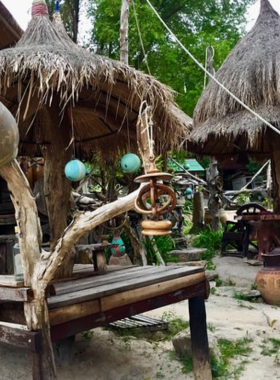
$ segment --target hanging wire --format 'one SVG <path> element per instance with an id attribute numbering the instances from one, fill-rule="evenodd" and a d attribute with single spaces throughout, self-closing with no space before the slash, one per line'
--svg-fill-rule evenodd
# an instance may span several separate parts
<path id="1" fill-rule="evenodd" d="M 138 20 L 138 18 L 137 14 L 134 0 L 132 0 L 133 7 L 135 19 L 137 28 L 140 41 L 141 46 L 144 56 L 144 61 L 147 67 L 147 69 L 150 76 L 151 74 L 151 73 L 148 62 L 147 56 L 143 42 L 142 36 Z"/>
<path id="2" fill-rule="evenodd" d="M 260 120 L 271 129 L 275 132 L 280 135 L 280 131 L 270 123 L 257 113 L 254 111 L 248 106 L 243 102 L 229 90 L 206 69 L 203 66 L 193 55 L 181 42 L 162 19 L 161 17 L 153 6 L 149 0 L 146 0 L 149 5 L 157 17 L 167 30 L 173 37 L 176 41 L 192 60 L 218 85 L 226 92 L 238 103 L 248 111 Z"/>

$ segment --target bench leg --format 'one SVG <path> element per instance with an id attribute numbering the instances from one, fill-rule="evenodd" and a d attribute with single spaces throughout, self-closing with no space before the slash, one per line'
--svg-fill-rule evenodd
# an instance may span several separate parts
<path id="1" fill-rule="evenodd" d="M 206 314 L 204 298 L 202 297 L 197 297 L 189 299 L 190 330 L 191 334 L 191 341 L 193 364 L 194 375 L 196 380 L 212 380 L 209 346 L 208 341 L 206 319 Z"/>
<path id="2" fill-rule="evenodd" d="M 35 380 L 40 380 L 43 378 L 42 373 L 42 358 L 41 353 L 36 352 L 32 352 L 32 379 Z"/>
<path id="3" fill-rule="evenodd" d="M 99 250 L 93 251 L 93 255 L 95 255 L 96 259 L 93 261 L 95 262 L 97 267 L 94 269 L 96 270 L 101 274 L 105 274 L 108 272 L 107 267 L 105 253 L 103 249 L 101 250 Z"/>

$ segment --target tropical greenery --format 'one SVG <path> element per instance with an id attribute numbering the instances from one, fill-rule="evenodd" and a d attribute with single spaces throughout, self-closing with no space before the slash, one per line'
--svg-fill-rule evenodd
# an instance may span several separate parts
<path id="1" fill-rule="evenodd" d="M 203 88 L 204 82 L 204 74 L 178 45 L 157 18 L 148 4 L 146 0 L 135 0 L 131 2 L 129 24 L 129 65 L 155 76 L 162 82 L 172 87 L 178 94 L 178 103 L 187 114 L 191 115 Z M 244 33 L 246 11 L 249 4 L 254 4 L 255 0 L 210 0 L 206 2 L 202 0 L 176 0 L 152 0 L 151 2 L 164 21 L 179 39 L 200 62 L 204 64 L 206 48 L 210 45 L 215 49 L 215 70 L 219 67 L 233 47 Z M 92 28 L 87 46 L 90 50 L 114 59 L 119 59 L 119 37 L 121 0 L 63 0 L 61 11 L 66 28 L 70 36 L 76 41 L 80 13 L 86 13 L 91 20 Z M 52 13 L 54 9 L 55 0 L 46 0 Z M 140 34 L 144 44 L 145 55 L 141 47 Z M 137 26 L 138 22 L 140 35 Z"/>

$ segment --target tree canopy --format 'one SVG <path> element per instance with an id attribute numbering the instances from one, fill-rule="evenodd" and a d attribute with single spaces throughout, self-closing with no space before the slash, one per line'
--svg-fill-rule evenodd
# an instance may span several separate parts
<path id="1" fill-rule="evenodd" d="M 135 0 L 131 2 L 129 21 L 129 64 L 133 67 L 156 77 L 162 82 L 173 88 L 178 94 L 177 102 L 185 112 L 191 115 L 203 89 L 204 81 L 204 73 L 187 55 L 166 30 L 152 10 L 146 0 Z M 217 70 L 230 51 L 243 34 L 246 21 L 246 11 L 248 6 L 256 0 L 200 0 L 152 0 L 153 5 L 170 28 L 179 39 L 204 66 L 206 49 L 210 45 L 215 50 L 214 65 Z M 119 43 L 120 13 L 122 0 L 63 0 L 61 10 L 66 29 L 72 39 L 77 40 L 79 13 L 86 10 L 87 15 L 92 21 L 92 28 L 87 47 L 94 52 L 115 59 L 119 59 L 120 48 Z M 55 0 L 47 0 L 49 10 L 53 13 Z M 140 36 L 143 42 L 145 54 L 141 45 Z"/>
<path id="2" fill-rule="evenodd" d="M 191 115 L 203 88 L 204 80 L 204 73 L 186 54 L 165 29 L 151 9 L 146 0 L 135 0 L 130 7 L 129 34 L 129 65 L 148 73 L 147 62 L 149 66 L 151 74 L 155 76 L 162 82 L 172 87 L 178 94 L 177 100 L 182 109 Z M 216 69 L 220 66 L 230 51 L 243 34 L 246 20 L 245 16 L 248 5 L 254 2 L 253 0 L 210 0 L 206 1 L 202 0 L 155 0 L 151 2 L 163 19 L 178 38 L 200 62 L 204 64 L 206 48 L 210 45 L 214 48 L 215 54 L 214 60 Z M 119 37 L 121 0 L 96 0 L 89 5 L 88 14 L 94 20 L 93 25 L 91 41 L 97 53 L 119 60 Z M 136 16 L 146 55 L 146 60 L 140 41 L 140 37 L 137 27 Z"/>

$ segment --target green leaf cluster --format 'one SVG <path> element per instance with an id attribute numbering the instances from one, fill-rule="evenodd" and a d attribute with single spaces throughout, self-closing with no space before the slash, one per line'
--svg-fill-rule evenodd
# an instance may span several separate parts
<path id="1" fill-rule="evenodd" d="M 129 27 L 129 65 L 148 73 L 147 61 L 151 73 L 162 82 L 172 87 L 178 94 L 178 102 L 184 111 L 191 115 L 203 88 L 204 82 L 204 73 L 187 55 L 163 26 L 145 0 L 134 0 L 134 5 L 130 6 Z M 244 33 L 245 21 L 245 16 L 248 5 L 254 2 L 253 0 L 207 0 L 186 0 L 155 0 L 151 2 L 165 22 L 178 38 L 204 66 L 205 60 L 205 51 L 208 46 L 212 46 L 215 52 L 215 68 L 218 69 L 230 51 Z M 91 44 L 96 52 L 114 59 L 119 59 L 119 36 L 121 0 L 96 0 L 91 2 L 87 12 L 94 22 L 91 36 Z M 136 22 L 136 16 L 138 21 L 146 55 L 142 50 Z"/>

